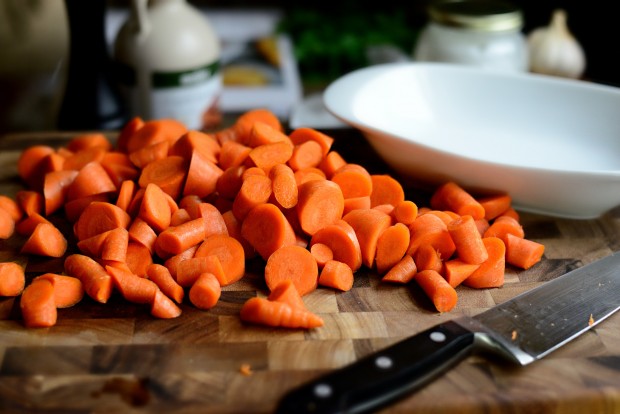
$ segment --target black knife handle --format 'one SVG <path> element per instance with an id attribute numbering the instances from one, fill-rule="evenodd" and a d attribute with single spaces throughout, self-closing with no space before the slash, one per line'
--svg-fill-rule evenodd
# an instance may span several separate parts
<path id="1" fill-rule="evenodd" d="M 276 414 L 301 414 L 305 413 L 324 414 L 367 413 L 382 407 L 421 387 L 465 358 L 472 352 L 474 344 L 474 334 L 453 321 L 448 321 L 397 343 L 383 350 L 366 357 L 350 365 L 343 367 L 291 391 L 281 399 Z"/>

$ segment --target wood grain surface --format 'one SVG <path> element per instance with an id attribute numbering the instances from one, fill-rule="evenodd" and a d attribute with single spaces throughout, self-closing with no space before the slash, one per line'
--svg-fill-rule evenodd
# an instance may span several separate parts
<path id="1" fill-rule="evenodd" d="M 503 288 L 476 291 L 459 286 L 459 303 L 452 313 L 438 314 L 415 283 L 405 287 L 381 284 L 377 275 L 361 269 L 356 275 L 354 289 L 342 294 L 322 287 L 304 298 L 308 308 L 324 317 L 325 326 L 311 331 L 274 329 L 245 325 L 237 318 L 241 306 L 247 298 L 268 293 L 262 279 L 263 261 L 249 261 L 246 275 L 240 282 L 225 288 L 218 306 L 205 312 L 184 303 L 181 318 L 161 321 L 150 316 L 148 307 L 128 303 L 116 295 L 104 306 L 86 298 L 75 307 L 59 310 L 58 325 L 48 329 L 27 329 L 22 326 L 18 298 L 0 298 L 0 413 L 40 412 L 45 413 L 270 413 L 287 390 L 330 370 L 335 369 L 437 323 L 461 314 L 475 314 L 580 266 L 620 250 L 620 208 L 596 220 L 569 220 L 521 213 L 527 238 L 546 244 L 543 262 L 524 272 L 509 266 Z M 616 315 L 536 364 L 522 368 L 473 356 L 430 385 L 383 411 L 387 413 L 620 413 L 620 313 Z M 21 188 L 15 168 L 20 149 L 36 143 L 63 145 L 71 134 L 7 135 L 0 140 L 0 193 L 12 195 Z M 374 173 L 389 171 L 359 134 L 353 131 L 328 131 L 336 140 L 335 147 L 349 162 L 358 162 Z M 25 265 L 29 279 L 43 272 L 62 272 L 62 259 L 29 259 L 17 253 L 22 240 L 15 238 L 0 242 L 0 260 L 17 260 Z M 428 194 L 408 188 L 407 198 L 427 206 Z M 69 235 L 71 228 L 58 219 L 56 223 Z M 251 368 L 249 376 L 240 372 L 243 363 Z"/>

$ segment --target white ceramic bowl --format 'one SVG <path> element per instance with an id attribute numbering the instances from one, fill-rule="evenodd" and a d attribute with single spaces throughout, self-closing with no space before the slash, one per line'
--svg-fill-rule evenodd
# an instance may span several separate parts
<path id="1" fill-rule="evenodd" d="M 517 209 L 562 217 L 584 219 L 597 217 L 620 204 L 620 88 L 533 74 L 505 74 L 461 65 L 426 63 L 400 63 L 373 66 L 352 72 L 333 82 L 325 91 L 324 100 L 326 107 L 333 115 L 361 131 L 381 157 L 398 172 L 421 185 L 435 185 L 452 179 L 471 191 L 509 192 Z"/>

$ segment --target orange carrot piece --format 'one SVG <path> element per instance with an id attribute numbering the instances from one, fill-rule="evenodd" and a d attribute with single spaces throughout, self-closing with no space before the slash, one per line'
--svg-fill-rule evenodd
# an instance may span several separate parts
<path id="1" fill-rule="evenodd" d="M 274 252 L 282 247 L 296 244 L 296 237 L 293 229 L 287 219 L 279 208 L 273 204 L 267 203 L 256 206 L 251 210 L 243 221 L 241 227 L 241 234 L 254 248 L 259 255 L 265 260 Z"/>
<path id="2" fill-rule="evenodd" d="M 267 298 L 269 301 L 273 301 L 285 303 L 291 306 L 291 307 L 303 310 L 307 310 L 304 302 L 301 296 L 297 290 L 292 280 L 288 279 L 282 281 L 275 286 L 271 291 Z"/>
<path id="3" fill-rule="evenodd" d="M 221 286 L 227 286 L 241 279 L 245 273 L 245 254 L 241 243 L 231 236 L 224 234 L 215 234 L 206 238 L 200 245 L 195 253 L 195 257 L 214 256 L 218 258 L 223 271 L 223 275 L 215 273 Z"/>
<path id="4" fill-rule="evenodd" d="M 104 161 L 100 162 L 102 167 L 117 188 L 121 185 L 123 181 L 129 180 L 133 181 L 137 179 L 139 175 L 139 171 L 136 167 L 132 165 L 128 166 L 123 164 L 113 163 L 105 163 L 105 156 Z"/>
<path id="5" fill-rule="evenodd" d="M 90 163 L 100 164 L 103 160 L 107 151 L 100 147 L 92 147 L 73 153 L 65 158 L 63 165 L 63 169 L 68 170 L 80 170 Z"/>
<path id="6" fill-rule="evenodd" d="M 52 147 L 45 145 L 35 145 L 29 147 L 22 151 L 18 159 L 17 168 L 19 177 L 26 183 L 28 187 L 35 190 L 42 189 L 43 179 L 44 176 L 47 171 L 44 163 L 47 156 L 54 153 L 54 149 Z"/>
<path id="7" fill-rule="evenodd" d="M 464 285 L 474 288 L 487 288 L 500 287 L 504 284 L 506 247 L 504 243 L 500 238 L 493 237 L 482 238 L 486 250 L 488 253 L 488 258 L 467 278 L 463 282 Z"/>
<path id="8" fill-rule="evenodd" d="M 448 210 L 444 211 L 436 210 L 429 210 L 431 211 L 427 211 L 423 214 L 430 215 L 434 215 L 441 219 L 446 225 L 448 225 L 453 221 L 461 217 L 457 214 Z"/>
<path id="9" fill-rule="evenodd" d="M 372 268 L 374 264 L 377 250 L 377 246 L 378 240 L 381 235 L 391 224 L 391 220 L 390 216 L 382 212 L 372 209 L 367 209 L 363 210 L 356 210 L 352 211 L 343 217 L 343 220 L 350 224 L 355 232 L 360 246 L 362 257 L 362 262 L 367 268 Z"/>
<path id="10" fill-rule="evenodd" d="M 174 227 L 169 227 L 157 236 L 157 242 L 164 251 L 173 255 L 178 254 L 188 249 L 193 246 L 197 245 L 205 239 L 205 220 L 201 218 L 197 218 Z"/>
<path id="11" fill-rule="evenodd" d="M 231 168 L 242 166 L 246 161 L 252 148 L 235 141 L 228 141 L 222 144 L 219 156 L 219 166 L 224 170 Z"/>
<path id="12" fill-rule="evenodd" d="M 148 184 L 155 184 L 174 199 L 179 199 L 187 174 L 187 162 L 183 157 L 177 156 L 169 156 L 163 159 L 154 161 L 143 168 L 137 182 L 141 188 L 146 188 Z"/>
<path id="13" fill-rule="evenodd" d="M 488 258 L 488 254 L 473 217 L 470 215 L 465 215 L 460 218 L 453 221 L 448 225 L 448 231 L 456 247 L 456 251 L 460 259 L 471 264 L 479 264 L 484 262 Z"/>
<path id="14" fill-rule="evenodd" d="M 247 144 L 249 147 L 254 148 L 265 145 L 281 142 L 285 142 L 293 146 L 293 145 L 288 136 L 282 132 L 279 127 L 274 127 L 266 123 L 260 122 L 255 122 L 252 126 L 248 139 Z"/>
<path id="15" fill-rule="evenodd" d="M 6 211 L 12 217 L 15 222 L 17 222 L 23 218 L 24 213 L 18 203 L 12 198 L 8 196 L 4 195 L 0 195 L 0 210 Z"/>
<path id="16" fill-rule="evenodd" d="M 330 150 L 334 140 L 333 138 L 312 128 L 306 127 L 300 127 L 292 131 L 289 135 L 289 137 L 293 143 L 293 144 L 298 145 L 302 144 L 308 141 L 314 141 L 320 145 L 323 157 L 327 155 Z"/>
<path id="17" fill-rule="evenodd" d="M 74 225 L 74 234 L 79 241 L 110 230 L 121 227 L 126 229 L 129 225 L 132 218 L 123 210 L 111 203 L 95 201 L 89 204 L 83 211 L 79 218 Z"/>
<path id="18" fill-rule="evenodd" d="M 158 233 L 169 227 L 172 213 L 164 192 L 160 187 L 152 183 L 150 183 L 146 186 L 138 214 L 138 216 L 153 228 Z"/>
<path id="19" fill-rule="evenodd" d="M 329 260 L 322 269 L 319 276 L 318 284 L 325 287 L 330 287 L 342 291 L 348 291 L 353 287 L 354 277 L 351 268 L 345 263 L 334 260 Z"/>
<path id="20" fill-rule="evenodd" d="M 514 208 L 510 207 L 509 209 L 502 214 L 502 216 L 507 216 L 511 217 L 517 221 L 519 222 L 520 220 L 520 216 L 519 214 Z"/>
<path id="21" fill-rule="evenodd" d="M 339 185 L 345 199 L 355 197 L 370 196 L 373 190 L 373 185 L 371 176 L 363 166 L 356 164 L 349 163 L 344 165 L 334 172 L 331 178 L 332 181 Z"/>
<path id="22" fill-rule="evenodd" d="M 392 283 L 405 284 L 409 283 L 415 276 L 417 272 L 417 268 L 415 262 L 411 256 L 405 255 L 401 260 L 385 273 L 385 274 L 382 278 L 382 282 L 388 282 Z"/>
<path id="23" fill-rule="evenodd" d="M 332 150 L 327 153 L 319 166 L 319 167 L 325 174 L 328 179 L 331 179 L 336 170 L 337 170 L 346 164 L 346 162 L 343 158 L 337 151 Z"/>
<path id="24" fill-rule="evenodd" d="M 202 274 L 207 273 L 211 273 L 219 280 L 225 278 L 224 274 L 224 270 L 218 256 L 212 255 L 196 257 L 188 259 L 179 262 L 176 269 L 176 282 L 183 287 L 191 287 Z"/>
<path id="25" fill-rule="evenodd" d="M 153 261 L 151 253 L 147 247 L 139 243 L 129 242 L 126 249 L 126 258 L 125 262 L 131 271 L 136 275 L 143 278 L 147 277 L 147 270 L 149 265 L 153 263 Z"/>
<path id="26" fill-rule="evenodd" d="M 422 270 L 424 271 L 417 272 L 414 279 L 430 299 L 435 307 L 440 312 L 449 312 L 456 306 L 458 299 L 456 290 L 437 272 L 433 270 Z"/>
<path id="27" fill-rule="evenodd" d="M 145 166 L 154 161 L 163 159 L 168 156 L 168 152 L 170 148 L 170 143 L 167 141 L 161 141 L 138 149 L 128 154 L 128 156 L 133 165 L 140 169 L 144 168 Z"/>
<path id="28" fill-rule="evenodd" d="M 294 146 L 292 155 L 288 161 L 288 165 L 295 171 L 302 169 L 311 168 L 319 166 L 324 156 L 322 147 L 318 142 L 310 140 Z"/>
<path id="29" fill-rule="evenodd" d="M 103 260 L 110 260 L 124 262 L 126 259 L 126 253 L 129 240 L 128 231 L 123 228 L 116 228 L 82 240 L 78 241 L 77 246 L 80 251 L 85 254 L 94 258 L 99 258 Z"/>
<path id="30" fill-rule="evenodd" d="M 187 209 L 191 219 L 203 218 L 204 238 L 217 234 L 221 234 L 228 235 L 226 224 L 219 210 L 212 204 L 203 202 L 195 205 L 188 206 Z"/>
<path id="31" fill-rule="evenodd" d="M 325 173 L 321 170 L 317 168 L 307 168 L 303 169 L 295 170 L 295 179 L 298 186 L 308 181 L 315 180 L 322 180 L 326 179 Z"/>
<path id="32" fill-rule="evenodd" d="M 245 180 L 248 176 L 253 175 L 264 176 L 268 176 L 264 170 L 256 166 L 251 165 L 251 163 L 248 165 L 246 165 L 246 169 L 243 173 L 242 178 L 242 180 Z"/>
<path id="33" fill-rule="evenodd" d="M 0 297 L 12 297 L 20 295 L 23 291 L 25 287 L 25 276 L 24 267 L 14 262 L 2 262 L 0 265 Z"/>
<path id="34" fill-rule="evenodd" d="M 270 171 L 270 177 L 272 184 L 272 195 L 278 205 L 286 209 L 294 207 L 298 201 L 298 189 L 293 170 L 285 164 L 276 164 Z"/>
<path id="35" fill-rule="evenodd" d="M 480 266 L 480 264 L 474 264 L 466 263 L 460 259 L 456 258 L 455 259 L 447 260 L 444 264 L 444 276 L 446 280 L 451 286 L 455 288 L 461 284 L 465 280 L 473 274 Z"/>
<path id="36" fill-rule="evenodd" d="M 220 154 L 221 148 L 219 143 L 214 136 L 201 131 L 194 130 L 190 130 L 179 138 L 170 149 L 168 156 L 169 155 L 177 155 L 182 157 L 189 161 L 192 157 L 194 153 L 199 153 L 201 157 L 213 163 L 218 163 L 218 159 Z"/>
<path id="37" fill-rule="evenodd" d="M 313 180 L 305 183 L 298 187 L 298 201 L 296 208 L 299 223 L 303 231 L 307 234 L 311 236 L 321 228 L 329 224 L 333 224 L 342 218 L 344 207 L 344 197 L 341 189 L 339 185 L 331 181 L 325 180 Z"/>
<path id="38" fill-rule="evenodd" d="M 484 218 L 485 214 L 484 209 L 480 203 L 474 199 L 472 195 L 454 182 L 449 181 L 437 188 L 433 194 L 430 201 L 431 207 L 437 210 L 450 210 L 460 215 L 471 215 L 475 220 Z"/>
<path id="39" fill-rule="evenodd" d="M 483 218 L 484 219 L 481 219 L 475 220 L 476 225 L 480 234 L 484 237 L 484 235 L 487 230 L 490 226 L 490 225 L 489 221 Z"/>
<path id="40" fill-rule="evenodd" d="M 235 198 L 241 187 L 243 182 L 243 174 L 248 167 L 242 165 L 230 167 L 224 170 L 222 174 L 218 179 L 216 186 L 216 190 L 219 196 L 231 200 Z"/>
<path id="41" fill-rule="evenodd" d="M 293 153 L 293 145 L 286 141 L 282 141 L 261 145 L 256 147 L 251 150 L 248 156 L 256 166 L 264 170 L 268 174 L 273 165 L 286 163 L 291 157 Z"/>
<path id="42" fill-rule="evenodd" d="M 319 269 L 322 269 L 327 262 L 334 259 L 334 255 L 332 249 L 328 245 L 321 243 L 316 242 L 313 244 L 311 244 L 310 251 L 317 263 Z"/>
<path id="43" fill-rule="evenodd" d="M 85 291 L 87 295 L 96 301 L 102 303 L 106 303 L 111 296 L 113 283 L 110 276 L 100 264 L 90 257 L 80 254 L 71 254 L 65 260 L 64 264 L 65 274 L 78 278 L 82 283 Z"/>
<path id="44" fill-rule="evenodd" d="M 359 197 L 355 197 L 345 198 L 344 202 L 344 206 L 343 215 L 345 215 L 351 211 L 359 209 L 367 209 L 371 208 L 371 203 L 370 196 L 361 196 Z"/>
<path id="45" fill-rule="evenodd" d="M 192 154 L 190 161 L 186 179 L 182 195 L 188 195 L 193 194 L 203 198 L 208 196 L 215 192 L 218 179 L 223 174 L 223 170 L 216 164 L 207 158 L 200 152 L 197 151 Z"/>
<path id="46" fill-rule="evenodd" d="M 52 224 L 48 219 L 37 213 L 35 213 L 23 219 L 18 223 L 17 222 L 15 226 L 15 230 L 19 235 L 26 236 L 30 236 L 34 231 L 37 225 L 41 223 L 45 223 Z"/>
<path id="47" fill-rule="evenodd" d="M 108 265 L 105 268 L 112 279 L 115 287 L 127 301 L 140 304 L 151 304 L 155 299 L 156 292 L 159 290 L 158 286 L 152 281 L 146 278 L 141 277 L 127 270 L 117 267 Z"/>
<path id="48" fill-rule="evenodd" d="M 509 233 L 506 236 L 506 262 L 514 266 L 524 269 L 528 269 L 540 261 L 545 249 L 544 245 L 535 241 L 517 237 Z"/>
<path id="49" fill-rule="evenodd" d="M 24 325 L 29 328 L 35 328 L 50 327 L 55 325 L 57 321 L 57 309 L 55 305 L 54 288 L 51 282 L 45 279 L 41 279 L 33 282 L 25 288 L 20 301 L 20 307 L 22 314 Z"/>
<path id="50" fill-rule="evenodd" d="M 91 162 L 81 168 L 68 187 L 66 196 L 68 200 L 72 200 L 89 196 L 96 194 L 111 193 L 115 192 L 117 190 L 116 186 L 100 163 L 96 162 Z"/>
<path id="51" fill-rule="evenodd" d="M 176 305 L 171 299 L 159 290 L 156 290 L 155 296 L 151 305 L 151 309 L 150 313 L 155 317 L 161 319 L 170 319 L 175 318 L 180 316 L 182 312 L 181 308 Z"/>
<path id="52" fill-rule="evenodd" d="M 126 152 L 131 153 L 140 149 L 159 142 L 166 141 L 172 146 L 181 136 L 187 132 L 187 128 L 180 122 L 172 119 L 158 119 L 147 121 L 138 129 L 129 136 L 126 141 Z"/>
<path id="53" fill-rule="evenodd" d="M 449 258 L 454 254 L 456 247 L 448 231 L 447 226 L 442 219 L 435 215 L 431 214 L 422 214 L 409 226 L 411 238 L 407 253 L 413 257 L 420 246 L 426 244 L 431 244 L 440 254 L 443 261 Z"/>
<path id="54" fill-rule="evenodd" d="M 240 116 L 237 119 L 233 126 L 235 141 L 245 144 L 249 142 L 251 132 L 255 123 L 260 122 L 268 125 L 277 130 L 282 130 L 282 126 L 281 123 L 275 114 L 270 110 L 263 108 L 257 108 L 245 112 Z"/>
<path id="55" fill-rule="evenodd" d="M 431 269 L 436 271 L 441 274 L 443 274 L 443 268 L 444 264 L 438 251 L 431 245 L 426 244 L 421 246 L 416 252 L 414 259 L 418 271 L 426 270 Z"/>
<path id="56" fill-rule="evenodd" d="M 21 190 L 16 192 L 15 199 L 16 201 L 26 216 L 30 216 L 36 213 L 40 214 L 44 214 L 44 198 L 41 192 L 28 190 Z"/>
<path id="57" fill-rule="evenodd" d="M 404 191 L 402 185 L 395 179 L 391 176 L 386 174 L 373 174 L 371 177 L 372 183 L 371 204 L 372 207 L 383 204 L 388 204 L 395 206 L 404 201 L 405 199 Z"/>
<path id="58" fill-rule="evenodd" d="M 404 200 L 397 203 L 392 211 L 391 215 L 396 222 L 402 223 L 408 226 L 413 223 L 416 218 L 418 214 L 418 208 L 416 204 L 412 201 L 408 200 Z"/>
<path id="59" fill-rule="evenodd" d="M 132 200 L 135 195 L 136 189 L 136 185 L 134 181 L 130 180 L 123 180 L 119 187 L 117 198 L 115 204 L 120 208 L 125 211 L 127 211 Z"/>
<path id="60" fill-rule="evenodd" d="M 75 223 L 79 218 L 88 205 L 95 201 L 100 202 L 109 202 L 109 194 L 96 194 L 96 195 L 80 198 L 75 200 L 67 201 L 64 206 L 64 210 L 65 216 L 70 223 Z"/>
<path id="61" fill-rule="evenodd" d="M 211 273 L 202 273 L 189 290 L 189 300 L 196 308 L 200 309 L 207 310 L 215 306 L 219 300 L 221 295 L 221 287 L 216 276 Z"/>
<path id="62" fill-rule="evenodd" d="M 509 233 L 515 236 L 520 238 L 524 238 L 525 234 L 523 228 L 518 221 L 513 218 L 509 216 L 501 216 L 496 218 L 483 234 L 483 237 L 497 237 L 501 239 L 506 243 L 506 235 Z"/>
<path id="63" fill-rule="evenodd" d="M 280 248 L 272 253 L 267 260 L 265 268 L 265 281 L 269 289 L 272 290 L 281 282 L 288 279 L 292 280 L 297 290 L 302 297 L 317 288 L 318 278 L 318 267 L 316 261 L 312 255 L 308 250 L 296 245 L 288 245 Z"/>
<path id="64" fill-rule="evenodd" d="M 121 130 L 117 138 L 116 146 L 119 151 L 127 152 L 127 143 L 131 136 L 135 134 L 145 123 L 139 116 L 135 116 L 126 123 Z"/>
<path id="65" fill-rule="evenodd" d="M 234 199 L 232 209 L 233 213 L 238 220 L 243 221 L 250 211 L 255 207 L 261 204 L 267 203 L 272 193 L 272 182 L 268 177 L 259 175 L 250 175 L 245 178 L 238 193 Z"/>
<path id="66" fill-rule="evenodd" d="M 241 321 L 274 327 L 297 328 L 303 328 L 308 329 L 323 326 L 323 320 L 316 314 L 301 309 L 295 308 L 286 303 L 275 301 L 270 301 L 265 298 L 253 297 L 244 303 L 240 312 Z"/>
<path id="67" fill-rule="evenodd" d="M 229 235 L 237 240 L 242 246 L 244 251 L 244 255 L 246 260 L 252 258 L 257 254 L 253 246 L 242 236 L 241 227 L 241 222 L 237 220 L 231 209 L 222 214 L 222 218 L 223 218 Z"/>
<path id="68" fill-rule="evenodd" d="M 35 228 L 31 235 L 21 248 L 21 252 L 42 256 L 51 257 L 61 257 L 65 254 L 68 245 L 67 241 L 61 232 L 53 224 L 45 223 L 40 223 Z"/>
<path id="69" fill-rule="evenodd" d="M 0 208 L 0 239 L 7 239 L 11 237 L 14 233 L 16 228 L 16 223 L 12 216 L 6 211 Z"/>
<path id="70" fill-rule="evenodd" d="M 136 168 L 130 159 L 129 155 L 123 152 L 114 151 L 110 151 L 105 153 L 101 163 L 104 168 L 107 166 L 115 165 L 127 167 L 134 169 Z"/>
<path id="71" fill-rule="evenodd" d="M 154 263 L 147 267 L 147 275 L 148 279 L 153 281 L 166 296 L 172 299 L 178 304 L 182 303 L 185 293 L 183 287 L 178 284 L 169 271 L 170 270 L 163 265 Z"/>
<path id="72" fill-rule="evenodd" d="M 112 148 L 112 144 L 106 136 L 102 133 L 84 133 L 76 136 L 69 141 L 66 146 L 67 149 L 72 152 L 78 152 L 90 148 L 100 147 L 106 151 L 110 151 Z"/>
<path id="73" fill-rule="evenodd" d="M 193 258 L 196 250 L 197 250 L 198 246 L 193 246 L 184 252 L 180 253 L 180 254 L 168 257 L 164 262 L 164 266 L 169 270 L 172 276 L 176 280 L 178 280 L 177 275 L 177 271 L 179 263 L 186 260 Z"/>
<path id="74" fill-rule="evenodd" d="M 400 222 L 390 226 L 383 231 L 377 239 L 375 263 L 378 273 L 382 275 L 388 271 L 392 267 L 401 260 L 406 253 L 409 245 L 410 237 L 409 228 Z"/>
<path id="75" fill-rule="evenodd" d="M 477 201 L 481 204 L 485 211 L 485 219 L 490 221 L 501 215 L 508 210 L 511 206 L 512 200 L 509 194 L 497 194 L 479 198 Z"/>
<path id="76" fill-rule="evenodd" d="M 342 219 L 333 224 L 329 224 L 322 228 L 312 235 L 310 242 L 311 249 L 317 244 L 325 244 L 331 251 L 332 259 L 345 263 L 355 272 L 362 266 L 362 250 L 354 228 L 348 223 Z"/>
<path id="77" fill-rule="evenodd" d="M 54 300 L 56 308 L 65 308 L 73 306 L 80 302 L 84 295 L 84 289 L 81 281 L 75 277 L 51 273 L 46 273 L 36 277 L 34 280 L 46 279 L 52 283 L 54 292 Z"/>
<path id="78" fill-rule="evenodd" d="M 44 210 L 46 215 L 50 215 L 60 209 L 64 204 L 67 197 L 68 187 L 74 180 L 79 173 L 75 170 L 52 171 L 45 175 L 43 187 L 43 193 L 45 208 Z"/>

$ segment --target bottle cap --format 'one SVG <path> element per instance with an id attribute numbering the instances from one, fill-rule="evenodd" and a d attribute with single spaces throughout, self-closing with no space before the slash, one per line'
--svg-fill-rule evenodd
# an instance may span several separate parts
<path id="1" fill-rule="evenodd" d="M 433 21 L 439 24 L 463 29 L 492 32 L 502 31 L 521 30 L 523 23 L 523 18 L 521 10 L 513 4 L 507 1 L 499 0 L 437 0 L 430 3 L 428 10 L 428 14 Z"/>

